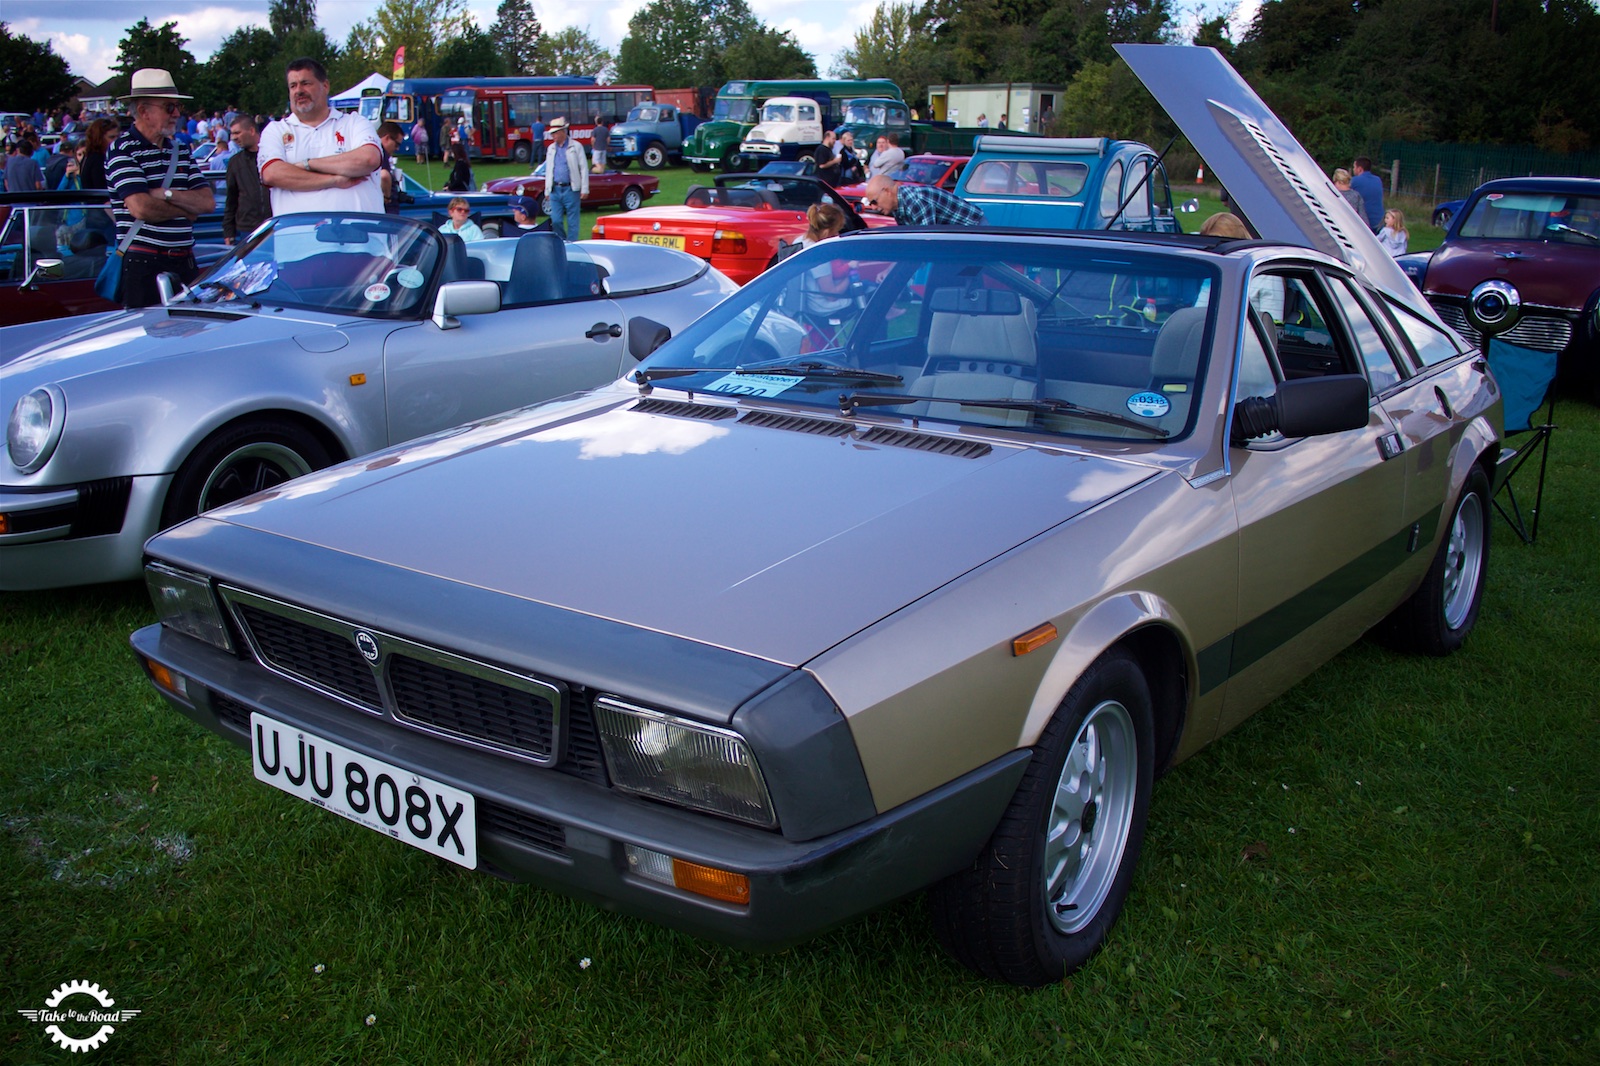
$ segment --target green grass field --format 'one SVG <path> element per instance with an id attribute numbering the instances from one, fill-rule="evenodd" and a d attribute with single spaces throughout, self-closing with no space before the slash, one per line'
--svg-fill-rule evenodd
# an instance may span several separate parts
<path id="1" fill-rule="evenodd" d="M 1465 650 L 1448 660 L 1418 660 L 1362 642 L 1157 784 L 1141 870 L 1127 911 L 1103 953 L 1062 985 L 1031 993 L 985 983 L 944 957 L 932 938 L 920 899 L 909 899 L 814 941 L 774 955 L 750 956 L 535 889 L 460 870 L 254 782 L 248 755 L 172 712 L 143 679 L 126 646 L 127 633 L 153 619 L 140 585 L 4 595 L 0 623 L 0 701 L 9 719 L 0 747 L 1 1063 L 72 1061 L 23 1015 L 69 979 L 96 982 L 138 1015 L 83 1059 L 107 1063 L 985 1063 L 1595 1063 L 1600 1055 L 1600 410 L 1567 397 L 1561 402 L 1539 543 L 1521 545 L 1497 519 L 1485 610 Z"/>

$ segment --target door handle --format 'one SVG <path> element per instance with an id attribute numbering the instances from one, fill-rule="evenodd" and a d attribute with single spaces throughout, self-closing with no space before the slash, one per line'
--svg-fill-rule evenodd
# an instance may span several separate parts
<path id="1" fill-rule="evenodd" d="M 1434 391 L 1437 399 L 1444 414 L 1447 419 L 1453 419 L 1454 415 L 1453 409 L 1443 389 L 1435 385 Z"/>
<path id="2" fill-rule="evenodd" d="M 605 337 L 620 338 L 623 332 L 621 324 L 608 324 L 601 322 L 596 324 L 584 335 L 590 339 L 600 339 Z"/>

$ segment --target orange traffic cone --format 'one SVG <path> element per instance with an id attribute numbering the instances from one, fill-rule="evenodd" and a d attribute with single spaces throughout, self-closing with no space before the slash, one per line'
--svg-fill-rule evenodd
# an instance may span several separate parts
<path id="1" fill-rule="evenodd" d="M 1197 170 L 1196 183 L 1199 184 L 1203 184 L 1205 179 L 1204 168 L 1202 164 Z"/>

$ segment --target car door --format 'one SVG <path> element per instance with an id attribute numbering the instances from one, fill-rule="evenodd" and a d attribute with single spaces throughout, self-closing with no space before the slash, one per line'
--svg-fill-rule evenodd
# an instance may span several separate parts
<path id="1" fill-rule="evenodd" d="M 1233 637 L 1229 683 L 1221 726 L 1229 729 L 1316 664 L 1342 649 L 1378 620 L 1395 598 L 1394 585 L 1405 580 L 1405 567 L 1420 551 L 1406 518 L 1407 463 L 1392 445 L 1397 429 L 1380 401 L 1373 398 L 1365 427 L 1295 440 L 1273 435 L 1230 447 L 1231 483 L 1240 542 L 1239 627 Z M 1235 399 L 1271 395 L 1285 379 L 1365 372 L 1325 279 L 1313 269 L 1269 268 L 1252 281 L 1252 306 L 1257 308 L 1246 327 Z"/>
<path id="2" fill-rule="evenodd" d="M 95 279 L 104 263 L 106 245 L 96 244 L 61 253 L 57 247 L 58 227 L 68 222 L 72 209 L 13 206 L 0 233 L 0 325 L 11 325 L 116 309 L 118 305 L 99 296 L 94 289 Z M 62 259 L 60 277 L 50 278 L 40 275 L 28 289 L 22 286 L 42 258 Z M 103 210 L 93 205 L 82 210 Z"/>
<path id="3" fill-rule="evenodd" d="M 444 428 L 610 382 L 622 375 L 625 357 L 623 308 L 615 301 L 600 295 L 518 307 L 504 307 L 496 313 L 459 316 L 459 328 L 441 331 L 431 320 L 391 333 L 385 348 L 386 394 L 390 443 L 396 443 Z"/>

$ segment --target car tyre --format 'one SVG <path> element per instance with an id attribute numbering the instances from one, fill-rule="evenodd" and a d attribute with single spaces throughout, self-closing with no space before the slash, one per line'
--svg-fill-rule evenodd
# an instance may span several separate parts
<path id="1" fill-rule="evenodd" d="M 662 168 L 666 163 L 667 159 L 665 149 L 660 144 L 651 144 L 644 149 L 641 158 L 642 164 L 645 168 L 653 170 Z"/>
<path id="2" fill-rule="evenodd" d="M 324 445 L 308 430 L 292 423 L 250 419 L 224 427 L 201 443 L 181 465 L 168 492 L 162 513 L 162 528 L 169 527 L 202 512 L 274 486 L 330 464 L 333 459 Z"/>
<path id="3" fill-rule="evenodd" d="M 530 162 L 532 155 L 531 145 L 528 142 L 520 141 L 513 146 L 512 157 L 515 162 L 519 164 L 526 164 Z"/>
<path id="4" fill-rule="evenodd" d="M 642 206 L 644 199 L 642 189 L 638 186 L 631 185 L 624 191 L 621 203 L 622 208 L 626 211 L 638 210 Z"/>
<path id="5" fill-rule="evenodd" d="M 1144 833 L 1153 778 L 1153 708 L 1147 679 L 1130 653 L 1117 648 L 1097 660 L 1075 683 L 1041 735 L 1021 783 L 992 836 L 972 865 L 941 882 L 929 894 L 937 938 L 958 961 L 986 977 L 1032 988 L 1053 983 L 1084 964 L 1101 946 L 1128 896 Z"/>
<path id="6" fill-rule="evenodd" d="M 693 172 L 700 173 L 706 173 L 712 171 L 712 165 L 701 162 L 691 162 L 690 166 Z"/>
<path id="7" fill-rule="evenodd" d="M 1453 508 L 1444 535 L 1427 574 L 1419 588 L 1378 627 L 1375 634 L 1381 642 L 1396 649 L 1436 656 L 1446 655 L 1459 648 L 1475 624 L 1480 611 L 1487 575 L 1490 551 L 1491 500 L 1489 482 L 1481 467 L 1473 467 Z"/>
<path id="8" fill-rule="evenodd" d="M 742 153 L 736 152 L 731 154 L 727 157 L 726 170 L 731 173 L 740 173 L 750 168 L 750 162 L 749 157 Z"/>

